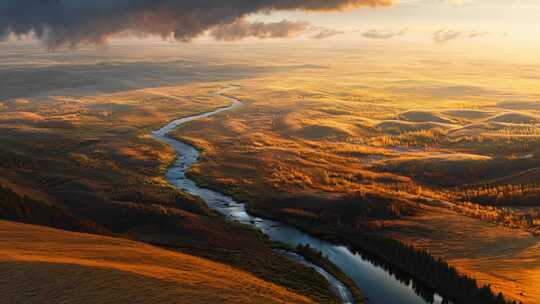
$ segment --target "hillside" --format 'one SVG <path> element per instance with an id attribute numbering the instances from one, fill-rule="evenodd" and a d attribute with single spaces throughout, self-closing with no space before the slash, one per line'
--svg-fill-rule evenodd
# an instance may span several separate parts
<path id="1" fill-rule="evenodd" d="M 38 102 L 23 100 L 5 102 L 1 112 L 0 118 L 0 219 L 47 226 L 70 231 L 120 236 L 162 247 L 176 249 L 188 254 L 228 265 L 323 303 L 335 303 L 337 299 L 325 279 L 314 270 L 289 260 L 273 250 L 273 244 L 256 231 L 228 221 L 209 210 L 201 200 L 178 191 L 169 185 L 162 175 L 175 157 L 174 151 L 149 135 L 151 131 L 176 118 L 210 110 L 228 104 L 227 100 L 211 95 L 223 86 L 215 84 L 164 87 L 82 97 L 50 97 Z"/>
<path id="2" fill-rule="evenodd" d="M 249 274 L 230 267 L 204 259 L 127 240 L 65 231 L 30 225 L 4 221 L 0 221 L 0 241 L 2 245 L 0 249 L 0 291 L 2 295 L 0 303 L 189 303 L 306 303 L 310 301 L 287 291 L 283 288 L 259 279 Z"/>

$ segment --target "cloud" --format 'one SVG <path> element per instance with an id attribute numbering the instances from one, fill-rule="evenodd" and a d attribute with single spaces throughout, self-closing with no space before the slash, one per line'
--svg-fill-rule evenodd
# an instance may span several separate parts
<path id="1" fill-rule="evenodd" d="M 329 38 L 338 35 L 344 34 L 346 32 L 337 30 L 331 28 L 323 27 L 315 27 L 317 28 L 313 28 L 313 31 L 316 33 L 311 36 L 312 39 L 320 40 Z"/>
<path id="2" fill-rule="evenodd" d="M 227 1 L 219 0 L 64 0 L 19 0 L 9 1 L 1 0 L 0 5 L 0 38 L 6 38 L 13 34 L 18 36 L 31 34 L 42 40 L 49 48 L 63 45 L 76 46 L 80 44 L 102 44 L 112 35 L 127 32 L 135 33 L 139 35 L 157 35 L 167 39 L 173 39 L 181 41 L 188 41 L 199 36 L 207 31 L 233 24 L 252 14 L 259 13 L 268 13 L 279 10 L 323 11 L 340 10 L 365 6 L 371 7 L 391 5 L 393 0 L 231 0 Z M 278 24 L 270 25 L 270 27 L 279 27 Z"/>
<path id="3" fill-rule="evenodd" d="M 397 31 L 377 30 L 373 29 L 362 33 L 363 38 L 374 39 L 389 39 L 407 34 L 409 30 L 408 29 L 404 29 Z"/>
<path id="4" fill-rule="evenodd" d="M 269 38 L 284 38 L 296 36 L 306 31 L 311 27 L 310 23 L 301 21 L 294 22 L 286 20 L 271 23 L 255 22 L 250 22 L 244 19 L 239 19 L 231 23 L 222 25 L 215 28 L 210 32 L 210 36 L 214 37 L 216 40 L 227 41 L 231 41 L 240 40 L 249 37 L 254 37 L 262 39 Z"/>
<path id="5" fill-rule="evenodd" d="M 282 38 L 295 37 L 304 34 L 310 34 L 311 39 L 321 40 L 345 33 L 346 32 L 326 27 L 320 27 L 312 26 L 309 22 L 301 21 L 295 21 L 283 20 L 279 22 L 264 23 L 262 22 L 251 22 L 243 18 L 230 23 L 221 25 L 214 28 L 209 32 L 209 35 L 217 40 L 224 41 L 235 41 L 250 37 L 253 37 L 261 39 L 274 38 Z"/>
<path id="6" fill-rule="evenodd" d="M 491 35 L 491 32 L 473 31 L 468 31 L 448 30 L 438 30 L 432 34 L 432 38 L 434 42 L 439 43 L 444 43 L 452 40 L 461 39 L 470 39 L 479 38 Z"/>

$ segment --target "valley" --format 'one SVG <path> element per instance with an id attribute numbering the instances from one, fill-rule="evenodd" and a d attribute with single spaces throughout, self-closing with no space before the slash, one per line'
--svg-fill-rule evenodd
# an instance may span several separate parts
<path id="1" fill-rule="evenodd" d="M 446 296 L 456 304 L 472 298 L 489 303 L 501 303 L 500 291 L 505 299 L 534 303 L 539 297 L 535 282 L 540 267 L 537 246 L 540 221 L 536 200 L 540 113 L 534 101 L 540 94 L 532 81 L 517 81 L 504 61 L 493 59 L 477 72 L 447 62 L 451 77 L 440 74 L 441 63 L 427 60 L 431 55 L 409 53 L 389 68 L 381 63 L 392 54 L 378 53 L 379 62 L 367 61 L 366 52 L 350 57 L 347 65 L 319 59 L 319 65 L 305 65 L 313 59 L 293 50 L 285 57 L 278 51 L 253 48 L 259 51 L 239 60 L 233 49 L 219 55 L 239 73 L 223 76 L 217 58 L 207 74 L 189 75 L 189 65 L 213 54 L 199 54 L 186 61 L 184 52 L 163 49 L 183 59 L 149 62 L 152 85 L 147 86 L 124 64 L 117 67 L 123 81 L 83 83 L 80 90 L 46 87 L 4 93 L 0 110 L 0 173 L 0 215 L 2 219 L 141 242 L 226 265 L 284 289 L 310 302 L 337 303 L 341 301 L 327 279 L 313 268 L 282 255 L 276 248 L 302 252 L 295 246 L 308 244 L 342 270 L 332 274 L 357 293 L 357 302 L 363 294 L 376 302 L 386 295 L 390 301 L 441 303 Z M 186 166 L 188 180 L 197 181 L 193 192 L 174 182 L 170 166 L 182 159 L 174 148 L 152 137 L 152 132 L 177 119 L 199 115 L 218 109 L 218 114 L 170 125 L 169 136 L 200 151 L 181 155 L 200 156 Z M 200 195 L 201 188 L 222 193 L 236 202 L 212 203 Z M 242 101 L 242 107 L 220 111 L 230 104 L 231 98 Z M 70 59 L 58 54 L 58 64 L 69 64 Z M 494 75 L 488 86 L 480 76 Z M 465 80 L 459 78 L 459 71 L 467 71 Z M 134 57 L 133 64 L 140 65 L 141 58 Z M 368 278 L 378 272 L 381 280 Z M 276 65 L 274 58 L 287 58 Z M 404 81 L 414 75 L 417 81 Z M 233 85 L 235 90 L 220 91 Z M 400 90 L 394 87 L 400 78 Z"/>

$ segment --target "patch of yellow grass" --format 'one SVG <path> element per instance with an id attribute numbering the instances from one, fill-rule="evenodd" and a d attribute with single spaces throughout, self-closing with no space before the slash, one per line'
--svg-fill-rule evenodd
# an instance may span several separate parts
<path id="1" fill-rule="evenodd" d="M 13 303 L 192 303 L 309 303 L 307 299 L 292 293 L 280 287 L 228 266 L 192 256 L 155 247 L 127 240 L 69 232 L 42 227 L 10 222 L 0 221 L 0 273 L 0 292 L 2 296 L 0 302 Z"/>
<path id="2" fill-rule="evenodd" d="M 431 209 L 422 214 L 397 221 L 388 221 L 383 223 L 390 235 L 422 249 L 426 249 L 436 256 L 444 259 L 454 266 L 461 272 L 476 278 L 480 284 L 490 284 L 495 292 L 502 292 L 508 298 L 526 303 L 540 303 L 540 243 L 537 238 L 527 232 L 487 223 L 481 220 L 467 217 L 437 208 Z"/>

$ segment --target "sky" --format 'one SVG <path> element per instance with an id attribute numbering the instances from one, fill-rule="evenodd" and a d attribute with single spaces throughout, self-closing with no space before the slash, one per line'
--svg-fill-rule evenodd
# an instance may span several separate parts
<path id="1" fill-rule="evenodd" d="M 84 44 L 103 44 L 116 39 L 154 39 L 183 42 L 202 41 L 237 42 L 259 40 L 281 41 L 286 40 L 340 41 L 364 42 L 401 41 L 429 43 L 435 45 L 454 45 L 487 44 L 503 47 L 511 46 L 524 49 L 540 47 L 540 1 L 536 0 L 310 0 L 232 0 L 228 1 L 214 0 L 199 1 L 191 0 L 95 0 L 90 2 L 83 0 L 0 0 L 0 38 L 7 44 L 15 37 L 26 39 L 32 37 L 42 42 L 47 48 L 72 47 Z"/>
<path id="2" fill-rule="evenodd" d="M 363 34 L 370 31 L 397 35 L 382 35 L 393 39 L 412 40 L 430 40 L 434 42 L 468 42 L 472 40 L 495 41 L 503 44 L 510 43 L 523 45 L 540 44 L 540 1 L 533 0 L 402 0 L 391 6 L 372 9 L 360 9 L 344 12 L 307 13 L 303 12 L 281 12 L 275 13 L 270 16 L 254 16 L 254 18 L 269 20 L 287 19 L 292 20 L 308 20 L 319 26 L 330 27 L 341 32 L 345 32 L 348 39 L 370 38 Z"/>

